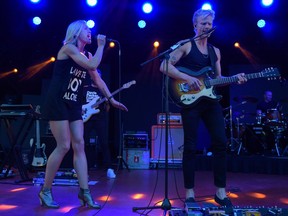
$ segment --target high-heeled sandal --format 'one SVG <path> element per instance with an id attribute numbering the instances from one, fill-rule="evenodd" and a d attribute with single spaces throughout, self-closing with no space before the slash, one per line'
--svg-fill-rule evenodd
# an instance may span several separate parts
<path id="1" fill-rule="evenodd" d="M 86 204 L 89 208 L 100 209 L 101 207 L 101 205 L 95 202 L 94 201 L 92 197 L 89 189 L 84 189 L 80 188 L 80 190 L 78 194 L 78 198 L 82 206 L 86 206 Z"/>
<path id="2" fill-rule="evenodd" d="M 54 201 L 52 194 L 52 192 L 50 188 L 42 188 L 38 195 L 39 197 L 40 202 L 41 206 L 45 206 L 43 207 L 58 209 L 60 207 L 58 203 Z"/>

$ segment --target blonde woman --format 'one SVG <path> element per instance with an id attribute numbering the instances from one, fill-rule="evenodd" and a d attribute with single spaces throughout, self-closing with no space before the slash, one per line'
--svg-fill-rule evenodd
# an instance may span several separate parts
<path id="1" fill-rule="evenodd" d="M 97 39 L 98 48 L 93 56 L 91 53 L 84 53 L 86 44 L 91 44 L 91 31 L 84 20 L 79 20 L 69 24 L 63 46 L 59 50 L 55 64 L 52 78 L 43 110 L 43 118 L 49 120 L 51 130 L 57 143 L 56 147 L 49 157 L 47 163 L 45 174 L 45 182 L 39 194 L 39 197 L 41 205 L 50 208 L 60 208 L 59 204 L 53 199 L 51 189 L 54 178 L 65 155 L 72 145 L 73 153 L 73 164 L 78 178 L 80 189 L 78 196 L 81 204 L 92 208 L 99 209 L 100 205 L 93 200 L 88 187 L 88 174 L 87 161 L 84 149 L 83 127 L 82 114 L 82 92 L 84 80 L 92 78 L 104 95 L 113 106 L 122 110 L 129 111 L 124 105 L 117 101 L 112 97 L 110 92 L 106 85 L 97 72 L 97 68 L 101 61 L 106 40 L 106 36 L 98 34 Z"/>

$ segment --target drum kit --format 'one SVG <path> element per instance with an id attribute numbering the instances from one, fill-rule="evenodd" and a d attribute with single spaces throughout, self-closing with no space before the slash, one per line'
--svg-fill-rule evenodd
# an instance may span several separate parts
<path id="1" fill-rule="evenodd" d="M 288 139 L 287 130 L 287 120 L 282 112 L 275 108 L 273 109 L 268 109 L 267 112 L 259 114 L 253 113 L 247 113 L 244 111 L 239 112 L 233 110 L 236 108 L 247 103 L 257 103 L 258 99 L 253 97 L 247 96 L 242 96 L 240 97 L 234 97 L 233 100 L 238 103 L 232 107 L 231 105 L 228 107 L 223 109 L 223 111 L 228 111 L 224 118 L 229 145 L 229 149 L 231 152 L 235 152 L 239 155 L 243 151 L 250 154 L 265 154 L 270 155 L 275 153 L 279 156 L 283 156 L 288 152 L 287 137 Z M 248 115 L 251 120 L 251 115 L 255 121 L 251 122 L 244 122 Z"/>

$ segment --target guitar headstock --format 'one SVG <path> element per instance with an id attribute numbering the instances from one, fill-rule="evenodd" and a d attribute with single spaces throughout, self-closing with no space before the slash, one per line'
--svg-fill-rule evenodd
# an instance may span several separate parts
<path id="1" fill-rule="evenodd" d="M 35 108 L 35 113 L 40 114 L 41 114 L 40 109 L 40 105 L 37 105 Z"/>
<path id="2" fill-rule="evenodd" d="M 272 67 L 268 68 L 267 68 L 261 71 L 262 78 L 263 77 L 267 77 L 269 81 L 270 80 L 275 79 L 277 79 L 275 78 L 280 76 L 280 72 L 279 72 L 278 68 Z"/>
<path id="3" fill-rule="evenodd" d="M 134 80 L 131 81 L 123 85 L 122 87 L 125 89 L 129 88 L 130 86 L 136 84 L 136 81 Z"/>

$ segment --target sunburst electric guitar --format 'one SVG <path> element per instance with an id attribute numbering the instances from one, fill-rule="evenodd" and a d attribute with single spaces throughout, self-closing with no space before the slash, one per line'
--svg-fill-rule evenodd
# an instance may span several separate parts
<path id="1" fill-rule="evenodd" d="M 237 83 L 238 79 L 236 76 L 227 77 L 212 79 L 208 76 L 212 71 L 212 67 L 205 67 L 199 71 L 195 72 L 184 67 L 176 67 L 179 71 L 194 77 L 198 78 L 202 84 L 200 90 L 195 91 L 190 88 L 187 83 L 183 83 L 183 81 L 174 79 L 169 77 L 169 95 L 173 102 L 178 105 L 182 107 L 186 107 L 193 106 L 198 101 L 202 98 L 207 98 L 217 100 L 221 99 L 221 96 L 215 94 L 214 90 L 214 86 L 216 86 L 228 84 Z M 280 76 L 280 74 L 277 68 L 267 68 L 257 73 L 245 74 L 246 79 L 266 78 L 271 79 Z"/>
<path id="2" fill-rule="evenodd" d="M 84 105 L 82 105 L 82 118 L 84 123 L 88 121 L 91 117 L 91 116 L 100 112 L 100 110 L 96 108 L 104 102 L 107 101 L 107 98 L 105 98 L 99 99 L 101 98 L 97 96 L 94 98 L 88 103 Z M 113 96 L 124 89 L 126 89 L 130 88 L 131 85 L 136 84 L 136 81 L 134 80 L 125 84 L 120 88 L 112 93 L 110 94 Z"/>

